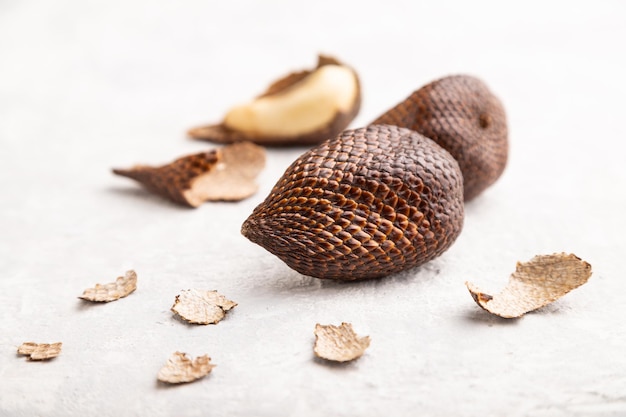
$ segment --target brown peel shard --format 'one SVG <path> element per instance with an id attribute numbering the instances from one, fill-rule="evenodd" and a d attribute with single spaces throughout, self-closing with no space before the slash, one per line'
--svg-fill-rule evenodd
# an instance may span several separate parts
<path id="1" fill-rule="evenodd" d="M 98 284 L 93 288 L 86 289 L 79 298 L 90 301 L 97 302 L 111 302 L 127 296 L 136 290 L 137 286 L 137 276 L 134 270 L 130 270 L 126 272 L 124 277 L 118 277 L 115 282 L 104 284 Z"/>
<path id="2" fill-rule="evenodd" d="M 174 304 L 170 310 L 175 313 L 188 322 L 195 324 L 216 324 L 224 318 L 227 311 L 237 306 L 237 303 L 227 299 L 216 291 L 207 291 L 191 289 L 182 291 L 180 295 L 176 296 Z"/>
<path id="3" fill-rule="evenodd" d="M 165 197 L 177 203 L 196 208 L 206 201 L 222 200 L 227 201 L 238 201 L 253 195 L 258 189 L 255 178 L 263 168 L 265 164 L 265 149 L 248 142 L 234 144 L 215 150 L 182 157 L 169 164 L 157 167 L 139 165 L 129 169 L 113 169 L 115 174 L 136 180 L 149 190 Z"/>
<path id="4" fill-rule="evenodd" d="M 28 360 L 45 360 L 53 358 L 58 356 L 61 351 L 62 343 L 43 344 L 39 344 L 31 342 L 24 342 L 18 349 L 18 354 L 28 356 Z"/>
<path id="5" fill-rule="evenodd" d="M 364 352 L 370 345 L 370 336 L 358 337 L 352 328 L 352 325 L 348 323 L 342 323 L 340 326 L 316 324 L 314 333 L 316 337 L 314 348 L 314 352 L 316 356 L 331 361 L 344 362 L 353 360 L 362 356 Z"/>
<path id="6" fill-rule="evenodd" d="M 498 294 L 492 296 L 483 292 L 470 282 L 466 282 L 467 287 L 476 303 L 482 308 L 491 313 L 504 318 L 517 318 L 528 312 L 538 309 L 560 298 L 572 290 L 587 282 L 591 274 L 591 265 L 572 254 L 562 254 L 544 255 L 536 256 L 527 263 L 517 263 L 516 271 L 511 275 L 507 287 Z"/>
<path id="7" fill-rule="evenodd" d="M 162 367 L 157 376 L 158 380 L 164 382 L 172 384 L 191 382 L 202 378 L 210 373 L 215 366 L 210 363 L 211 359 L 208 355 L 199 356 L 192 360 L 186 353 L 176 352 L 171 355 L 166 364 Z"/>
<path id="8" fill-rule="evenodd" d="M 258 144 L 275 146 L 316 144 L 343 131 L 359 112 L 361 102 L 360 85 L 356 72 L 333 58 L 320 55 L 316 69 L 292 73 L 273 83 L 265 92 L 249 103 L 233 107 L 226 115 L 221 123 L 194 128 L 188 131 L 189 136 L 196 139 L 220 143 L 230 143 L 244 141 L 250 141 Z"/>

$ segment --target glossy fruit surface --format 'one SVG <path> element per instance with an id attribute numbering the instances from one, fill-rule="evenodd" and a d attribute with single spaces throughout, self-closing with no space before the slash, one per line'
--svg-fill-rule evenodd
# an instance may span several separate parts
<path id="1" fill-rule="evenodd" d="M 455 158 L 433 141 L 413 131 L 395 126 L 377 125 L 359 129 L 345 131 L 306 152 L 289 167 L 264 202 L 259 205 L 242 226 L 242 234 L 277 256 L 298 272 L 320 278 L 355 280 L 380 277 L 422 264 L 440 255 L 455 241 L 462 228 L 464 215 L 462 176 Z"/>

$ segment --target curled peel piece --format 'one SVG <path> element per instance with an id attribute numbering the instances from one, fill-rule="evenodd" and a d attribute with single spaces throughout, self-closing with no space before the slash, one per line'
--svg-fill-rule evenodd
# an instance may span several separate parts
<path id="1" fill-rule="evenodd" d="M 115 282 L 104 284 L 98 284 L 93 288 L 86 289 L 79 298 L 89 301 L 98 302 L 111 302 L 127 296 L 136 290 L 137 286 L 137 276 L 135 271 L 130 270 L 126 272 L 124 277 L 118 277 Z"/>
<path id="2" fill-rule="evenodd" d="M 330 361 L 345 362 L 359 358 L 370 345 L 370 336 L 360 337 L 354 332 L 351 324 L 343 322 L 340 326 L 316 324 L 314 333 L 316 337 L 314 348 L 314 352 L 316 356 Z"/>
<path id="3" fill-rule="evenodd" d="M 249 141 L 264 145 L 280 146 L 289 145 L 306 145 L 315 144 L 335 135 L 345 129 L 358 113 L 361 103 L 360 84 L 356 72 L 333 58 L 320 55 L 316 69 L 292 73 L 273 83 L 266 92 L 250 102 L 231 109 L 220 124 L 197 127 L 189 130 L 188 134 L 191 138 L 220 143 L 227 143 Z"/>
<path id="4" fill-rule="evenodd" d="M 28 356 L 28 360 L 45 360 L 50 359 L 56 357 L 60 354 L 61 350 L 62 344 L 61 342 L 49 344 L 40 344 L 32 342 L 26 342 L 19 346 L 18 350 L 18 354 Z"/>
<path id="5" fill-rule="evenodd" d="M 113 169 L 115 174 L 136 180 L 149 190 L 180 204 L 195 208 L 207 201 L 221 200 L 228 201 L 238 201 L 246 198 L 254 194 L 258 187 L 254 179 L 265 166 L 265 149 L 250 143 L 246 142 L 234 144 L 215 150 L 182 157 L 169 164 L 157 167 L 139 165 L 129 169 Z"/>
<path id="6" fill-rule="evenodd" d="M 476 303 L 482 308 L 491 313 L 504 318 L 515 318 L 520 317 L 526 313 L 547 305 L 587 282 L 591 274 L 591 265 L 572 254 L 562 254 L 544 255 L 536 256 L 527 263 L 517 263 L 516 271 L 511 275 L 507 287 L 498 294 L 492 296 L 483 292 L 470 282 L 466 282 L 467 287 Z"/>
<path id="7" fill-rule="evenodd" d="M 191 289 L 182 291 L 180 295 L 176 296 L 174 304 L 170 310 L 175 313 L 185 320 L 193 324 L 215 324 L 222 320 L 225 316 L 225 312 L 237 306 L 237 304 L 215 291 L 207 291 Z"/>
<path id="8" fill-rule="evenodd" d="M 157 376 L 158 380 L 164 382 L 172 384 L 191 382 L 202 378 L 210 373 L 215 366 L 210 363 L 211 359 L 208 355 L 199 356 L 192 360 L 186 353 L 176 352 L 171 355 L 166 364 L 162 367 Z"/>

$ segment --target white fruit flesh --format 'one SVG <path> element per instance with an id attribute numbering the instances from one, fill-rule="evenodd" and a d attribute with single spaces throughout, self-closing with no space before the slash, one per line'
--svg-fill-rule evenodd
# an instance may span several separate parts
<path id="1" fill-rule="evenodd" d="M 358 86 L 356 76 L 351 69 L 337 65 L 325 65 L 316 70 L 300 82 L 280 93 L 273 95 L 259 98 L 247 104 L 237 106 L 230 110 L 223 121 L 225 126 L 251 135 L 264 136 L 286 137 L 306 134 L 317 131 L 332 121 L 339 112 L 348 112 L 355 103 L 358 92 Z"/>

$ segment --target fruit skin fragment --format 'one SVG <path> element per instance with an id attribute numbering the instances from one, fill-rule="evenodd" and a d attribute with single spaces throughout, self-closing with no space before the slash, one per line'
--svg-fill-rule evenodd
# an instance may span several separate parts
<path id="1" fill-rule="evenodd" d="M 25 342 L 18 347 L 17 353 L 20 355 L 24 355 L 28 356 L 28 359 L 33 361 L 38 360 L 45 360 L 57 357 L 61 353 L 62 344 L 61 342 L 49 344 L 40 344 L 32 342 Z"/>
<path id="2" fill-rule="evenodd" d="M 560 298 L 572 290 L 586 283 L 591 275 L 591 265 L 572 254 L 559 253 L 550 255 L 540 255 L 536 256 L 526 263 L 517 263 L 516 270 L 510 277 L 508 285 L 499 294 L 491 295 L 483 292 L 470 282 L 465 283 L 475 302 L 482 308 L 491 313 L 504 318 L 518 318 L 526 313 L 543 307 Z"/>
<path id="3" fill-rule="evenodd" d="M 292 73 L 272 83 L 265 92 L 249 103 L 233 107 L 225 116 L 221 123 L 197 127 L 189 130 L 188 134 L 191 138 L 219 143 L 229 143 L 248 141 L 267 146 L 277 146 L 310 145 L 318 143 L 337 134 L 347 127 L 359 112 L 361 101 L 360 82 L 356 71 L 332 57 L 319 55 L 317 68 L 310 70 Z"/>
<path id="4" fill-rule="evenodd" d="M 350 361 L 361 357 L 370 344 L 370 336 L 359 337 L 354 331 L 351 324 L 343 322 L 340 326 L 316 324 L 314 333 L 316 337 L 314 348 L 314 352 L 317 357 L 331 361 L 342 362 Z"/>
<path id="5" fill-rule="evenodd" d="M 115 282 L 104 284 L 98 284 L 93 288 L 86 289 L 79 298 L 89 301 L 98 302 L 111 302 L 127 296 L 136 290 L 137 286 L 137 274 L 133 269 L 126 272 L 124 277 L 118 277 Z"/>
<path id="6" fill-rule="evenodd" d="M 170 310 L 178 315 L 184 320 L 194 324 L 216 324 L 225 317 L 225 313 L 236 306 L 237 304 L 215 291 L 208 291 L 192 289 L 181 291 L 181 294 L 176 296 L 175 301 Z"/>
<path id="7" fill-rule="evenodd" d="M 208 355 L 199 356 L 193 360 L 185 353 L 177 351 L 171 355 L 167 362 L 158 373 L 157 378 L 160 381 L 171 384 L 185 383 L 197 380 L 209 374 L 216 365 L 210 363 L 211 359 Z"/>
<path id="8" fill-rule="evenodd" d="M 176 203 L 193 208 L 200 206 L 204 201 L 238 201 L 253 195 L 258 189 L 255 179 L 265 165 L 265 149 L 248 142 L 242 142 L 205 152 L 184 156 L 166 165 L 155 167 L 143 165 L 137 165 L 129 169 L 113 169 L 114 174 L 130 178 L 139 182 L 147 189 Z"/>

